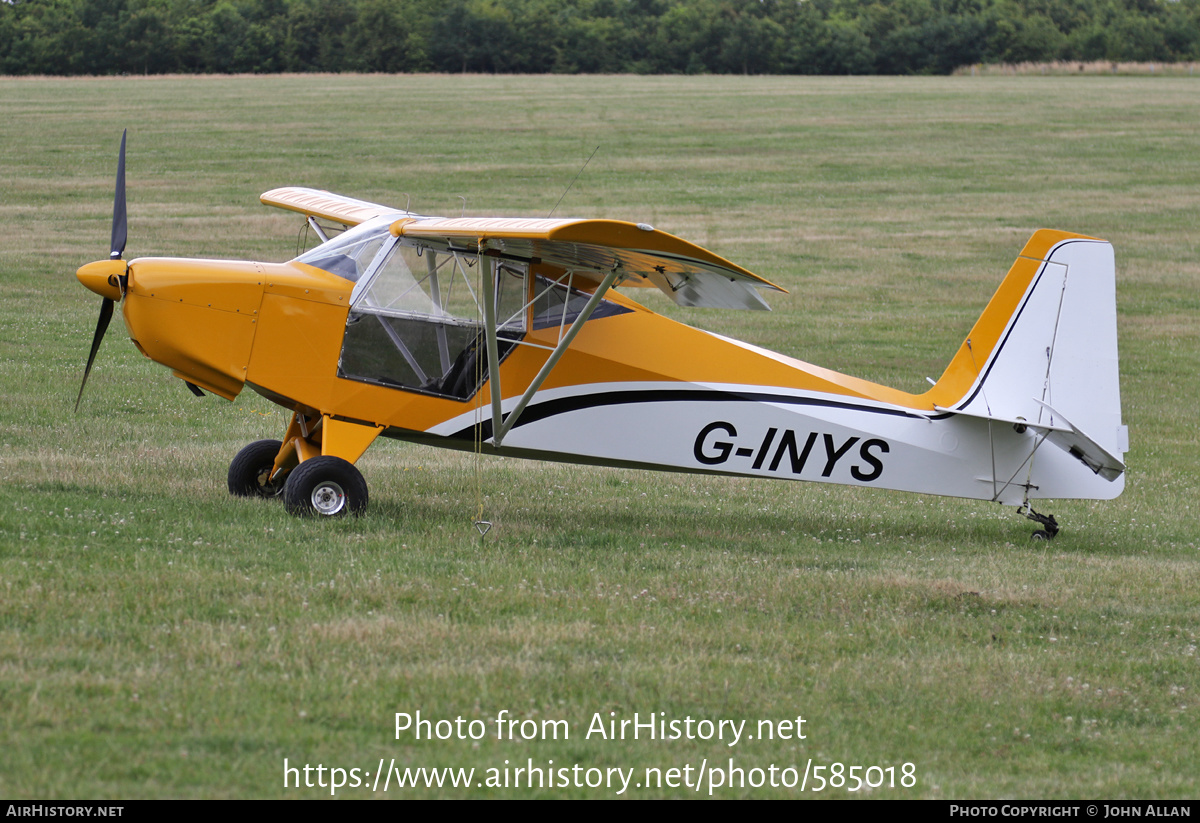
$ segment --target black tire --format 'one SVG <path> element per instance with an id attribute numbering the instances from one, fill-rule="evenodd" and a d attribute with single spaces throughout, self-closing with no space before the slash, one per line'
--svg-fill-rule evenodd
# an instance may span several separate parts
<path id="1" fill-rule="evenodd" d="M 286 481 L 283 494 L 285 506 L 290 513 L 297 516 L 319 515 L 333 517 L 348 514 L 360 515 L 366 508 L 368 501 L 368 491 L 366 481 L 354 465 L 341 458 L 330 456 L 321 456 L 306 460 L 290 473 Z"/>
<path id="2" fill-rule="evenodd" d="M 278 493 L 278 487 L 267 479 L 282 445 L 278 440 L 261 440 L 248 445 L 238 452 L 230 465 L 228 475 L 228 487 L 231 494 L 240 497 L 275 497 Z"/>

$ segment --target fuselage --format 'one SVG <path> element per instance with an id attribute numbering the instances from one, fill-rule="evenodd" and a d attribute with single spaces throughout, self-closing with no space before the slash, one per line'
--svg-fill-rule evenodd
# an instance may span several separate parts
<path id="1" fill-rule="evenodd" d="M 118 300 L 132 341 L 144 355 L 172 370 L 193 391 L 234 399 L 246 386 L 293 413 L 281 440 L 261 439 L 241 449 L 230 464 L 227 487 L 234 496 L 282 497 L 290 513 L 332 516 L 365 510 L 370 493 L 354 463 L 379 435 L 445 447 L 568 462 L 815 481 L 939 494 L 1018 504 L 1053 537 L 1057 523 L 1028 506 L 1031 497 L 1113 498 L 1123 490 L 1128 433 L 1120 418 L 1113 249 L 1105 241 L 1058 231 L 1035 232 L 937 383 L 921 396 L 895 390 L 671 321 L 614 290 L 654 287 L 681 307 L 767 310 L 761 291 L 787 291 L 721 256 L 646 224 L 603 219 L 428 217 L 319 190 L 289 186 L 263 193 L 261 203 L 301 214 L 323 242 L 286 264 L 152 257 L 123 262 L 127 236 L 123 136 L 119 155 L 109 259 L 84 265 L 76 276 L 103 299 L 76 407 Z"/>
<path id="2" fill-rule="evenodd" d="M 128 332 L 140 351 L 192 385 L 232 400 L 245 386 L 293 412 L 380 429 L 385 436 L 459 449 L 475 448 L 478 426 L 485 451 L 557 461 L 827 482 L 948 494 L 1017 503 L 1030 492 L 1021 475 L 1038 444 L 1033 434 L 1009 429 L 997 434 L 986 421 L 940 413 L 936 408 L 964 389 L 944 381 L 925 395 L 913 395 L 848 376 L 681 324 L 653 312 L 614 290 L 604 297 L 616 308 L 589 319 L 499 447 L 493 441 L 488 411 L 495 380 L 485 379 L 473 393 L 461 398 L 344 376 L 343 362 L 354 282 L 300 261 L 280 264 L 143 257 L 132 261 L 122 307 Z M 537 373 L 561 334 L 561 326 L 525 323 L 525 333 L 499 365 L 499 385 L 506 414 Z M 992 457 L 997 436 L 1004 440 L 1000 466 Z"/>

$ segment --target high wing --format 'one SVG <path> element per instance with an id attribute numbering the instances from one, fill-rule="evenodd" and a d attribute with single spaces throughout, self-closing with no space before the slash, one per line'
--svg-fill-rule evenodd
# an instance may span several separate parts
<path id="1" fill-rule="evenodd" d="M 393 233 L 441 250 L 456 250 L 540 262 L 570 270 L 598 285 L 610 271 L 618 270 L 617 285 L 658 288 L 680 306 L 737 309 L 770 310 L 757 289 L 786 290 L 705 249 L 643 223 L 581 219 L 461 218 L 422 217 L 406 211 L 319 190 L 299 187 L 281 187 L 262 194 L 261 203 L 304 214 L 317 231 L 327 240 L 313 220 L 317 217 L 351 227 L 383 215 L 404 215 L 393 226 Z"/>
<path id="2" fill-rule="evenodd" d="M 617 284 L 638 287 L 655 286 L 680 306 L 695 307 L 770 310 L 756 289 L 764 288 L 787 293 L 782 288 L 698 246 L 650 226 L 612 220 L 481 218 L 448 218 L 404 219 L 393 225 L 392 233 L 444 250 L 449 249 L 540 262 L 567 269 L 598 283 L 610 272 L 618 271 Z"/>
<path id="3" fill-rule="evenodd" d="M 380 215 L 406 212 L 404 210 L 363 201 L 320 190 L 298 187 L 281 187 L 262 194 L 259 199 L 263 204 L 301 213 L 311 218 L 319 218 L 342 224 L 348 227 L 357 225 Z"/>

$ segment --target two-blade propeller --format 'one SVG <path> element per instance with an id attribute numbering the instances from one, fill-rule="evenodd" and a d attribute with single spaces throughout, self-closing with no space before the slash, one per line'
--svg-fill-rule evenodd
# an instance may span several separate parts
<path id="1" fill-rule="evenodd" d="M 120 147 L 114 199 L 110 259 L 114 261 L 121 260 L 127 241 L 127 217 L 125 183 L 125 153 L 127 132 L 123 132 Z M 98 350 L 112 318 L 115 300 L 103 291 L 101 309 L 75 407 L 77 411 Z M 111 284 L 114 278 L 118 280 L 119 295 L 124 293 L 127 274 L 111 275 L 106 279 Z M 80 279 L 91 289 L 98 290 L 89 278 L 85 278 L 84 269 L 80 271 Z"/>
<path id="2" fill-rule="evenodd" d="M 125 182 L 125 153 L 127 130 L 124 130 L 122 136 L 119 153 L 114 199 L 113 218 L 110 259 L 121 259 L 127 242 L 127 220 Z"/>

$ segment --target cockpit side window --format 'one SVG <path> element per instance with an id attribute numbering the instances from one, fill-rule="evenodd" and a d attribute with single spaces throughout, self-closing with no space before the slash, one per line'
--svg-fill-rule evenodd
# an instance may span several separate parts
<path id="1" fill-rule="evenodd" d="M 483 323 L 482 291 L 491 277 L 481 277 L 480 265 L 492 267 L 497 311 L 497 335 L 503 356 L 523 337 L 526 327 L 526 264 L 506 261 L 499 263 L 474 255 L 419 246 L 400 240 L 387 252 L 355 290 L 339 365 L 340 376 L 464 400 L 473 395 L 487 378 Z"/>
<path id="2" fill-rule="evenodd" d="M 337 239 L 297 259 L 339 274 L 338 267 L 354 272 L 355 281 L 338 371 L 340 377 L 462 400 L 470 399 L 488 378 L 484 323 L 484 289 L 494 288 L 498 353 L 501 360 L 523 340 L 528 329 L 558 328 L 560 336 L 579 316 L 591 295 L 574 287 L 575 275 L 564 270 L 557 279 L 530 273 L 528 263 L 391 235 L 385 228 L 382 232 Z M 603 299 L 591 315 L 593 319 L 625 313 L 631 309 Z"/>
<path id="3" fill-rule="evenodd" d="M 558 280 L 553 281 L 541 275 L 534 277 L 534 292 L 532 326 L 534 330 L 570 325 L 580 314 L 591 296 Z M 602 300 L 590 316 L 589 320 L 626 313 L 632 311 L 609 300 Z"/>

